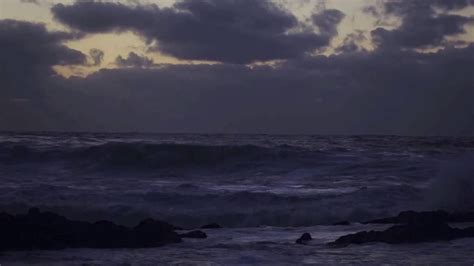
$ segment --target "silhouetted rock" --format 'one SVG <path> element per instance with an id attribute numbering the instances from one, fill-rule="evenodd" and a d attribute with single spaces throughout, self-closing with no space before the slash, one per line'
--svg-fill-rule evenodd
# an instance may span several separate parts
<path id="1" fill-rule="evenodd" d="M 295 242 L 298 244 L 305 244 L 303 245 L 307 244 L 308 241 L 312 240 L 312 238 L 310 234 L 305 232 L 305 233 L 302 234 Z"/>
<path id="2" fill-rule="evenodd" d="M 182 238 L 201 238 L 199 239 L 207 238 L 207 237 L 206 233 L 203 232 L 198 230 L 194 230 L 196 231 L 193 231 L 185 233 L 178 235 Z"/>
<path id="3" fill-rule="evenodd" d="M 359 244 L 371 242 L 381 242 L 393 244 L 426 242 L 443 241 L 468 237 L 474 237 L 474 226 L 466 229 L 451 228 L 447 223 L 437 220 L 432 221 L 421 219 L 401 225 L 396 225 L 389 228 L 384 231 L 364 231 L 340 237 L 329 245 L 344 246 L 351 244 Z"/>
<path id="4" fill-rule="evenodd" d="M 223 227 L 216 223 L 210 223 L 212 224 L 207 224 L 200 227 L 202 229 L 218 229 Z"/>
<path id="5" fill-rule="evenodd" d="M 132 235 L 128 227 L 121 226 L 109 221 L 102 220 L 88 225 L 86 230 L 84 230 L 85 237 L 85 241 L 86 242 L 82 243 L 88 247 L 95 248 L 115 248 L 132 246 L 135 244 L 130 242 Z"/>
<path id="6" fill-rule="evenodd" d="M 175 243 L 180 242 L 181 240 L 178 234 L 174 232 L 174 226 L 164 222 L 152 219 L 146 219 L 141 221 L 137 226 L 133 228 L 133 232 L 136 236 L 139 241 L 140 245 L 144 247 L 154 247 L 163 245 L 170 242 Z"/>
<path id="7" fill-rule="evenodd" d="M 452 228 L 447 223 L 466 222 L 474 222 L 474 212 L 463 212 L 449 213 L 442 210 L 436 211 L 422 211 L 424 212 L 408 211 L 400 212 L 397 216 L 373 220 L 364 223 L 389 224 L 400 224 L 391 227 L 384 231 L 364 231 L 340 237 L 335 241 L 329 244 L 343 246 L 350 244 L 358 244 L 372 242 L 383 242 L 392 244 L 425 242 L 436 241 L 450 240 L 458 238 L 474 237 L 474 227 L 464 229 Z"/>
<path id="8" fill-rule="evenodd" d="M 352 224 L 348 221 L 341 221 L 339 222 L 334 223 L 331 225 L 337 225 L 346 226 Z"/>
<path id="9" fill-rule="evenodd" d="M 474 222 L 474 212 L 461 212 L 449 213 L 442 210 L 436 211 L 422 211 L 424 212 L 409 211 L 399 212 L 398 216 L 372 220 L 364 223 L 389 224 L 398 224 L 419 222 L 423 223 L 424 221 L 453 223 L 460 222 Z"/>
<path id="10" fill-rule="evenodd" d="M 453 212 L 455 213 L 451 213 L 448 218 L 448 222 L 452 223 L 469 222 L 474 222 L 474 212 Z"/>
<path id="11" fill-rule="evenodd" d="M 174 227 L 167 223 L 151 219 L 144 220 L 134 228 L 130 228 L 115 224 L 109 221 L 100 221 L 93 223 L 70 220 L 64 217 L 51 212 L 41 212 L 36 208 L 31 208 L 27 214 L 12 215 L 0 212 L 0 250 L 54 249 L 71 248 L 124 248 L 155 247 L 170 243 L 176 243 L 181 241 L 180 236 L 173 231 Z"/>

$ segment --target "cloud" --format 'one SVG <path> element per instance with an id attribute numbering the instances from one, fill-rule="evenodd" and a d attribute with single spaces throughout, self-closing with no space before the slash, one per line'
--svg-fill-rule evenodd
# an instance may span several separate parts
<path id="1" fill-rule="evenodd" d="M 115 63 L 119 68 L 100 70 L 86 77 L 65 78 L 54 74 L 51 68 L 55 65 L 85 64 L 86 56 L 63 45 L 64 41 L 80 37 L 77 33 L 48 32 L 43 25 L 16 21 L 0 21 L 0 57 L 2 64 L 0 71 L 0 126 L 5 129 L 103 131 L 212 132 L 241 133 L 393 134 L 398 135 L 474 135 L 474 96 L 472 68 L 474 64 L 474 44 L 465 41 L 462 47 L 447 44 L 446 37 L 461 33 L 471 19 L 458 11 L 473 3 L 467 0 L 441 1 L 383 1 L 381 5 L 365 9 L 381 20 L 393 17 L 400 19 L 400 26 L 395 28 L 378 28 L 371 31 L 355 31 L 345 37 L 334 55 L 313 55 L 312 51 L 327 48 L 345 14 L 337 10 L 323 8 L 310 18 L 311 29 L 301 23 L 291 14 L 268 1 L 230 0 L 183 1 L 169 8 L 160 8 L 155 5 L 126 5 L 114 2 L 79 1 L 69 5 L 57 4 L 51 9 L 56 19 L 73 29 L 88 34 L 110 32 L 132 31 L 141 35 L 151 48 L 180 59 L 220 61 L 220 64 L 178 65 L 156 65 L 151 58 L 133 52 L 116 58 Z M 371 52 L 361 46 L 369 32 L 379 46 Z M 104 54 L 95 49 L 89 55 L 98 66 Z M 283 58 L 272 66 L 246 63 Z M 439 47 L 434 53 L 419 53 L 415 48 Z"/>
<path id="2" fill-rule="evenodd" d="M 314 16 L 313 20 L 322 32 L 318 34 L 310 29 L 302 29 L 297 18 L 286 10 L 280 8 L 270 1 L 237 0 L 213 0 L 201 1 L 183 0 L 174 4 L 173 8 L 160 8 L 156 5 L 140 5 L 130 6 L 118 3 L 109 2 L 79 1 L 71 5 L 58 4 L 52 7 L 52 12 L 57 20 L 70 27 L 89 33 L 94 33 L 131 30 L 143 37 L 151 44 L 153 49 L 180 59 L 216 61 L 231 63 L 249 63 L 257 61 L 262 61 L 293 58 L 301 56 L 328 45 L 331 39 L 337 34 L 336 27 L 344 15 L 338 10 L 326 10 Z"/>
<path id="3" fill-rule="evenodd" d="M 57 77 L 51 67 L 57 65 L 86 64 L 86 56 L 80 52 L 69 48 L 61 44 L 65 41 L 79 37 L 76 33 L 54 32 L 47 31 L 44 25 L 22 21 L 10 20 L 0 20 L 0 127 L 4 129 L 30 129 L 43 130 L 54 129 L 58 126 L 67 124 L 62 118 L 62 113 L 68 110 L 54 110 L 47 99 L 51 98 L 50 89 L 54 89 L 51 84 Z"/>
<path id="4" fill-rule="evenodd" d="M 102 62 L 104 56 L 104 52 L 103 51 L 99 49 L 93 48 L 94 49 L 90 49 L 89 54 L 93 61 L 93 65 L 95 66 L 99 66 Z"/>
<path id="5" fill-rule="evenodd" d="M 154 64 L 153 60 L 145 56 L 140 56 L 133 52 L 128 53 L 128 57 L 124 58 L 120 55 L 116 58 L 115 63 L 117 65 L 123 67 L 149 67 L 154 65 Z"/>
<path id="6" fill-rule="evenodd" d="M 335 36 L 338 34 L 337 29 L 338 24 L 340 23 L 345 16 L 341 11 L 334 9 L 326 9 L 316 14 L 313 14 L 312 17 L 313 24 L 317 26 L 320 30 L 321 34 L 329 36 Z"/>
<path id="7" fill-rule="evenodd" d="M 2 84 L 2 89 L 0 92 L 0 98 L 10 97 L 19 98 L 26 98 L 39 93 L 42 85 L 38 81 L 49 77 L 54 74 L 51 67 L 55 65 L 84 64 L 86 59 L 85 55 L 78 51 L 68 48 L 61 43 L 77 37 L 74 34 L 62 32 L 48 32 L 44 25 L 21 21 L 11 20 L 0 20 L 0 60 L 2 63 L 0 70 L 0 84 Z"/>
<path id="8" fill-rule="evenodd" d="M 335 51 L 339 53 L 346 53 L 361 52 L 366 50 L 362 47 L 360 43 L 367 40 L 366 35 L 365 37 L 365 32 L 360 30 L 356 30 L 356 31 L 347 35 L 344 39 L 342 44 L 337 47 L 336 47 Z"/>
<path id="9" fill-rule="evenodd" d="M 460 10 L 474 4 L 473 0 L 439 0 L 429 1 L 427 0 L 413 1 L 390 0 L 384 2 L 378 9 L 374 6 L 367 7 L 365 11 L 375 16 L 380 20 L 390 16 L 394 16 L 401 19 L 401 25 L 397 28 L 390 30 L 381 27 L 374 29 L 371 33 L 373 40 L 379 47 L 388 48 L 428 48 L 442 46 L 445 44 L 447 36 L 453 36 L 465 33 L 465 26 L 474 23 L 474 18 L 461 15 L 449 14 L 448 11 Z"/>
<path id="10" fill-rule="evenodd" d="M 447 48 L 436 53 L 426 54 L 397 50 L 357 51 L 330 56 L 307 57 L 289 60 L 275 67 L 261 66 L 252 67 L 230 64 L 200 65 L 162 65 L 158 68 L 131 67 L 102 70 L 87 77 L 66 79 L 56 76 L 51 84 L 47 98 L 48 106 L 55 115 L 49 117 L 55 128 L 72 130 L 107 131 L 209 132 L 244 133 L 295 133 L 346 134 L 459 135 L 474 135 L 474 108 L 472 104 L 474 78 L 469 67 L 474 64 L 474 44 L 464 48 Z"/>

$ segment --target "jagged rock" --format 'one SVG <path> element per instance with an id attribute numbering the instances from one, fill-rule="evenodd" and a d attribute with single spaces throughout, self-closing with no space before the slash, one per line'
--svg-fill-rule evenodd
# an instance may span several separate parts
<path id="1" fill-rule="evenodd" d="M 453 223 L 464 222 L 474 222 L 474 212 L 454 212 L 449 215 L 449 220 L 447 221 Z"/>
<path id="2" fill-rule="evenodd" d="M 164 222 L 151 219 L 146 219 L 134 228 L 130 228 L 115 224 L 109 221 L 100 221 L 92 223 L 70 220 L 57 214 L 50 212 L 41 212 L 36 208 L 31 208 L 27 214 L 12 215 L 5 213 L 0 213 L 0 250 L 60 249 L 65 248 L 124 248 L 155 247 L 170 243 L 176 243 L 181 241 L 180 236 L 173 231 L 173 226 Z"/>
<path id="3" fill-rule="evenodd" d="M 136 236 L 140 243 L 145 247 L 151 247 L 160 246 L 165 244 L 169 241 L 175 242 L 180 242 L 181 240 L 178 234 L 174 232 L 174 226 L 167 223 L 149 218 L 142 221 L 135 227 L 133 228 L 133 232 Z"/>
<path id="4" fill-rule="evenodd" d="M 201 238 L 199 239 L 207 238 L 206 232 L 205 234 L 204 232 L 198 230 L 192 231 L 178 235 L 182 238 Z"/>
<path id="5" fill-rule="evenodd" d="M 207 224 L 200 227 L 202 229 L 218 229 L 223 227 L 216 223 L 210 223 L 212 224 Z"/>
<path id="6" fill-rule="evenodd" d="M 301 244 L 306 245 L 307 243 L 308 242 L 313 239 L 309 233 L 306 232 L 304 233 L 295 241 L 297 244 Z"/>
<path id="7" fill-rule="evenodd" d="M 474 237 L 474 227 L 472 227 L 465 229 L 452 228 L 446 223 L 439 220 L 415 219 L 415 220 L 406 224 L 393 226 L 383 231 L 364 231 L 353 234 L 346 235 L 339 238 L 335 241 L 328 244 L 338 246 L 345 246 L 351 244 L 359 244 L 371 242 L 381 242 L 394 244 L 426 242 L 439 241 L 444 241 L 468 237 Z"/>

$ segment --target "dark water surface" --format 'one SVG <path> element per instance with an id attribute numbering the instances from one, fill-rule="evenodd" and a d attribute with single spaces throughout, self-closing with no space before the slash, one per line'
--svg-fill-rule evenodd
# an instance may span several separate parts
<path id="1" fill-rule="evenodd" d="M 0 210 L 19 213 L 32 205 L 64 214 L 70 218 L 85 220 L 109 219 L 119 223 L 130 225 L 145 217 L 152 216 L 183 227 L 192 227 L 216 221 L 229 229 L 211 231 L 209 239 L 202 241 L 190 241 L 160 249 L 109 251 L 79 250 L 20 253 L 12 253 L 3 258 L 13 263 L 28 257 L 31 262 L 47 263 L 55 257 L 58 264 L 69 262 L 74 263 L 171 263 L 210 262 L 220 264 L 270 264 L 359 262 L 377 263 L 384 253 L 396 263 L 417 263 L 415 256 L 423 263 L 448 262 L 457 258 L 459 263 L 468 263 L 474 248 L 472 240 L 398 247 L 379 244 L 337 250 L 327 249 L 321 244 L 349 231 L 358 231 L 362 225 L 341 228 L 327 225 L 342 220 L 360 221 L 391 215 L 406 209 L 428 210 L 440 208 L 450 210 L 474 210 L 474 138 L 466 137 L 332 136 L 218 135 L 54 133 L 23 134 L 3 133 L 0 137 Z M 294 240 L 305 230 L 318 234 L 315 246 L 309 247 L 293 246 Z M 419 255 L 433 249 L 438 250 L 436 254 Z M 374 249 L 379 250 L 380 254 L 365 254 Z"/>

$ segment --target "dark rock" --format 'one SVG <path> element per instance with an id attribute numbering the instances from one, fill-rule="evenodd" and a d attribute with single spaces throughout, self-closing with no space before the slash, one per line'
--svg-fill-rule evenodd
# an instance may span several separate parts
<path id="1" fill-rule="evenodd" d="M 351 224 L 349 221 L 341 221 L 339 222 L 334 223 L 331 225 L 334 225 L 347 226 Z"/>
<path id="2" fill-rule="evenodd" d="M 442 210 L 436 211 L 422 211 L 424 212 L 408 211 L 400 212 L 397 216 L 373 220 L 364 223 L 389 224 L 400 224 L 391 227 L 384 231 L 364 231 L 340 237 L 334 242 L 329 244 L 343 246 L 350 244 L 358 244 L 372 242 L 383 242 L 392 244 L 424 242 L 450 240 L 459 238 L 474 237 L 474 227 L 464 229 L 452 228 L 447 223 L 468 222 L 474 222 L 474 212 L 463 212 L 449 213 Z"/>
<path id="3" fill-rule="evenodd" d="M 448 222 L 455 223 L 470 222 L 474 222 L 474 212 L 454 212 L 449 215 L 449 219 Z"/>
<path id="4" fill-rule="evenodd" d="M 371 242 L 382 242 L 392 244 L 413 243 L 439 241 L 443 241 L 468 237 L 474 237 L 474 226 L 466 229 L 451 228 L 447 223 L 436 220 L 430 221 L 421 219 L 416 221 L 401 225 L 396 225 L 389 228 L 384 231 L 364 231 L 340 237 L 329 245 L 344 246 L 351 244 L 359 244 Z"/>
<path id="5" fill-rule="evenodd" d="M 303 245 L 307 244 L 308 241 L 312 240 L 312 238 L 310 234 L 306 232 L 302 234 L 296 241 L 297 244 L 303 244 Z"/>
<path id="6" fill-rule="evenodd" d="M 223 227 L 216 223 L 210 223 L 212 224 L 207 224 L 200 227 L 202 229 L 218 229 Z"/>
<path id="7" fill-rule="evenodd" d="M 167 223 L 151 219 L 146 219 L 134 228 L 130 228 L 115 224 L 109 221 L 100 221 L 92 223 L 70 220 L 64 217 L 51 212 L 41 212 L 36 208 L 31 208 L 28 213 L 14 216 L 6 213 L 0 213 L 0 251 L 5 250 L 57 249 L 68 248 L 124 248 L 155 247 L 170 243 L 176 243 L 181 241 L 180 236 L 173 231 L 174 227 Z"/>
<path id="8" fill-rule="evenodd" d="M 132 239 L 132 235 L 129 228 L 119 225 L 109 221 L 102 220 L 91 224 L 86 227 L 83 232 L 85 237 L 84 241 L 82 241 L 82 244 L 92 248 L 116 248 L 133 246 L 135 244 Z"/>
<path id="9" fill-rule="evenodd" d="M 399 216 L 377 219 L 365 222 L 366 223 L 386 224 L 409 223 L 428 221 L 447 222 L 449 215 L 447 212 L 440 210 L 436 211 L 422 212 L 411 211 L 407 211 L 401 212 L 397 215 Z"/>
<path id="10" fill-rule="evenodd" d="M 34 208 L 30 208 L 27 213 L 29 214 L 27 215 L 39 215 L 40 213 L 39 208 L 33 207 Z"/>
<path id="11" fill-rule="evenodd" d="M 387 224 L 398 224 L 419 222 L 428 221 L 432 221 L 452 223 L 463 222 L 474 222 L 474 212 L 461 212 L 449 213 L 442 210 L 436 211 L 422 211 L 424 212 L 409 211 L 399 212 L 398 216 L 392 217 L 373 220 L 364 223 Z"/>
<path id="12" fill-rule="evenodd" d="M 177 233 L 174 232 L 174 226 L 164 222 L 152 219 L 146 219 L 141 221 L 137 226 L 133 228 L 133 232 L 143 247 L 154 247 L 163 245 L 170 241 L 174 243 L 180 242 L 180 238 Z"/>
<path id="13" fill-rule="evenodd" d="M 207 238 L 207 237 L 206 233 L 203 232 L 198 230 L 194 230 L 196 231 L 193 231 L 185 233 L 178 235 L 182 238 L 198 238 L 200 239 Z"/>

